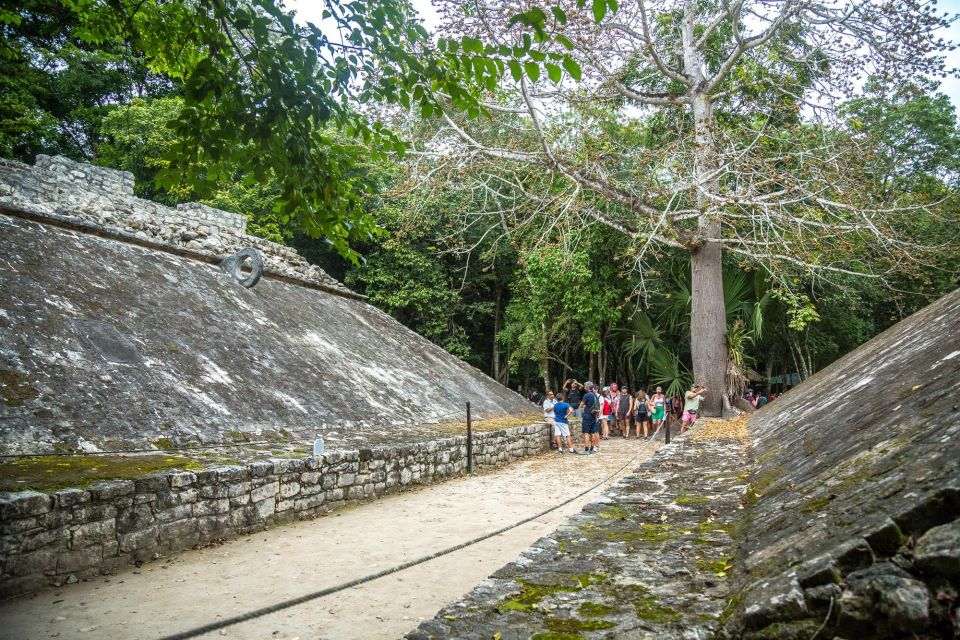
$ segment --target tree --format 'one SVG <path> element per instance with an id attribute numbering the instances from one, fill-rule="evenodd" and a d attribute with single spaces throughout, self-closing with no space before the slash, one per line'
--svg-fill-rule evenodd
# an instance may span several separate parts
<path id="1" fill-rule="evenodd" d="M 501 186 L 500 199 L 514 197 L 514 210 L 563 215 L 570 229 L 578 229 L 577 218 L 606 226 L 630 238 L 637 267 L 672 250 L 690 255 L 692 304 L 691 345 L 695 377 L 713 390 L 723 389 L 727 363 L 721 253 L 767 270 L 779 288 L 789 289 L 798 270 L 819 279 L 851 274 L 879 278 L 923 251 L 905 228 L 909 208 L 929 206 L 879 191 L 863 163 L 877 151 L 833 125 L 832 112 L 841 96 L 853 94 L 864 73 L 896 81 L 919 74 L 941 75 L 945 42 L 934 35 L 949 22 L 929 4 L 913 0 L 883 2 L 759 1 L 636 0 L 619 6 L 610 0 L 563 2 L 551 12 L 528 10 L 518 21 L 513 4 L 479 0 L 465 9 L 455 0 L 441 2 L 446 33 L 478 37 L 507 47 L 524 39 L 516 23 L 540 25 L 557 51 L 564 46 L 583 72 L 586 84 L 570 86 L 548 65 L 546 78 L 536 69 L 513 69 L 516 85 L 502 87 L 489 108 L 498 111 L 498 124 L 479 128 L 451 111 L 441 112 L 442 126 L 422 150 L 469 176 L 471 162 L 485 169 L 473 173 L 475 189 Z M 709 395 L 705 412 L 718 413 L 722 394 Z M 491 171 L 487 162 L 495 159 L 501 166 Z M 539 172 L 536 184 L 523 177 Z"/>
<path id="2" fill-rule="evenodd" d="M 494 88 L 507 68 L 506 61 L 524 57 L 539 46 L 532 41 L 515 49 L 488 47 L 472 37 L 434 47 L 407 0 L 330 0 L 325 3 L 325 25 L 297 24 L 278 0 L 33 0 L 0 9 L 1 49 L 13 62 L 3 78 L 9 82 L 20 68 L 40 68 L 45 62 L 43 53 L 21 37 L 37 16 L 45 34 L 60 23 L 70 25 L 69 38 L 98 53 L 125 46 L 150 70 L 181 90 L 184 104 L 173 124 L 178 139 L 166 158 L 171 168 L 159 173 L 162 188 L 190 188 L 203 198 L 239 173 L 258 181 L 276 177 L 279 190 L 274 213 L 285 222 L 293 222 L 311 235 L 325 238 L 342 254 L 357 258 L 348 242 L 371 237 L 376 227 L 363 205 L 362 186 L 348 179 L 359 161 L 405 151 L 405 143 L 375 113 L 383 104 L 417 109 L 428 116 L 438 107 L 437 96 L 473 118 L 483 111 L 477 99 L 482 88 Z M 50 126 L 41 117 L 8 122 L 11 131 Z M 10 109 L 32 109 L 31 94 L 21 91 Z"/>

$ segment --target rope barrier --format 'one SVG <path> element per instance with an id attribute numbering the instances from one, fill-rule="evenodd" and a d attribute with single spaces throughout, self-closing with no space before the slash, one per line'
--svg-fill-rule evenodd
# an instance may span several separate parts
<path id="1" fill-rule="evenodd" d="M 586 495 L 612 479 L 637 460 L 654 441 L 663 425 L 661 424 L 650 438 L 631 459 L 605 478 L 578 494 L 532 516 L 523 519 L 512 524 L 456 545 L 366 576 L 313 592 L 272 605 L 253 610 L 246 613 L 164 637 L 159 640 L 185 640 L 267 615 L 385 577 L 455 552 L 502 534 L 546 515 Z"/>

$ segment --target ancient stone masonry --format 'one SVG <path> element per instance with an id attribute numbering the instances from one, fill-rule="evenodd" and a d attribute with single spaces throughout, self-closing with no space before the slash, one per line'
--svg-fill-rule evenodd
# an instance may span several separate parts
<path id="1" fill-rule="evenodd" d="M 329 448 L 352 449 L 435 439 L 444 435 L 423 425 L 463 419 L 465 401 L 471 401 L 475 418 L 495 416 L 539 416 L 524 399 L 366 303 L 314 267 L 307 268 L 294 250 L 243 234 L 244 218 L 197 204 L 174 209 L 131 196 L 129 174 L 42 156 L 36 166 L 0 160 L 0 395 L 0 455 L 150 449 L 269 440 L 274 449 L 295 445 L 308 448 L 321 435 Z M 263 253 L 268 273 L 253 289 L 246 289 L 216 266 L 219 260 L 248 245 Z"/>
<path id="2" fill-rule="evenodd" d="M 954 292 L 900 323 L 826 369 L 763 410 L 750 421 L 755 467 L 748 498 L 751 503 L 737 564 L 737 609 L 724 632 L 733 637 L 776 639 L 809 638 L 819 629 L 819 638 L 955 638 L 959 632 L 960 550 L 960 381 L 960 292 Z"/>
<path id="3" fill-rule="evenodd" d="M 350 296 L 361 298 L 319 268 L 308 263 L 294 249 L 245 234 L 246 220 L 244 216 L 196 203 L 181 204 L 173 208 L 135 197 L 133 177 L 130 173 L 75 162 L 65 158 L 40 155 L 33 167 L 22 163 L 0 159 L 0 207 L 17 213 L 40 215 L 49 222 L 69 223 L 88 232 L 96 232 L 130 240 L 137 239 L 173 249 L 192 251 L 196 256 L 216 261 L 248 246 L 255 247 L 263 254 L 267 275 L 321 287 Z"/>
<path id="4" fill-rule="evenodd" d="M 0 494 L 0 597 L 23 593 L 47 585 L 72 581 L 139 560 L 148 560 L 155 554 L 184 549 L 220 538 L 260 530 L 276 523 L 302 518 L 416 485 L 429 483 L 462 474 L 466 467 L 466 439 L 461 436 L 412 445 L 377 447 L 301 459 L 271 459 L 240 466 L 223 466 L 194 471 L 176 471 L 161 473 L 134 480 L 102 482 L 83 489 L 67 489 L 48 494 L 30 491 Z M 545 424 L 475 434 L 474 451 L 476 469 L 483 469 L 542 452 L 548 443 Z"/>
<path id="5" fill-rule="evenodd" d="M 731 535 L 738 519 L 741 496 L 746 486 L 746 449 L 739 441 L 702 439 L 666 447 L 549 536 L 544 537 L 462 599 L 444 609 L 407 636 L 410 640 L 449 639 L 555 640 L 571 638 L 648 638 L 658 640 L 708 638 L 718 627 L 728 596 L 727 577 L 735 548 Z"/>

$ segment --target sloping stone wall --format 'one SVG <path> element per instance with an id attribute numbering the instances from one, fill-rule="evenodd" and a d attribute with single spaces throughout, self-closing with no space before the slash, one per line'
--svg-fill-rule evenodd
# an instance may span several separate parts
<path id="1" fill-rule="evenodd" d="M 240 466 L 221 466 L 198 471 L 175 471 L 155 474 L 140 479 L 102 482 L 85 489 L 67 489 L 47 494 L 32 491 L 0 494 L 0 596 L 8 596 L 97 574 L 136 561 L 148 561 L 154 554 L 187 549 L 195 545 L 248 532 L 391 493 L 413 485 L 425 484 L 465 473 L 466 467 L 466 438 L 462 436 L 417 444 L 339 452 L 302 459 L 273 459 Z M 474 464 L 477 469 L 492 467 L 544 451 L 548 446 L 547 425 L 540 424 L 474 435 Z"/>
<path id="2" fill-rule="evenodd" d="M 261 440 L 309 447 L 316 436 L 323 436 L 332 448 L 349 449 L 438 437 L 410 433 L 421 424 L 463 420 L 465 402 L 471 401 L 475 419 L 506 414 L 536 418 L 535 409 L 520 396 L 410 330 L 318 271 L 303 270 L 295 250 L 243 234 L 239 217 L 196 204 L 176 210 L 127 195 L 128 175 L 57 158 L 44 160 L 36 167 L 0 160 L 0 326 L 0 454 L 163 448 Z M 274 275 L 247 290 L 203 256 L 223 257 L 246 245 L 261 250 Z"/>
<path id="3" fill-rule="evenodd" d="M 730 636 L 752 638 L 808 638 L 818 629 L 820 638 L 955 638 L 960 577 L 960 407 L 960 294 L 957 290 L 886 331 L 757 413 L 750 422 L 755 462 L 749 499 L 752 503 L 738 564 L 739 608 L 726 630 Z"/>

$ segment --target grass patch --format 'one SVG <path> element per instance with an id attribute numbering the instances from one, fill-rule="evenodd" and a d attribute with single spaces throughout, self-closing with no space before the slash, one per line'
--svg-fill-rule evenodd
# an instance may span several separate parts
<path id="1" fill-rule="evenodd" d="M 681 617 L 678 612 L 668 607 L 659 604 L 656 597 L 648 594 L 632 601 L 638 618 L 647 622 L 658 624 L 667 624 L 678 621 Z"/>
<path id="2" fill-rule="evenodd" d="M 542 414 L 532 413 L 518 416 L 512 415 L 503 415 L 493 416 L 478 420 L 472 420 L 472 431 L 488 432 L 529 425 L 543 421 Z M 430 425 L 442 432 L 457 435 L 462 435 L 466 433 L 466 423 L 465 419 L 461 421 L 446 422 Z"/>
<path id="3" fill-rule="evenodd" d="M 174 469 L 200 469 L 203 464 L 187 458 L 175 456 L 44 456 L 18 459 L 0 463 L 0 491 L 17 491 L 30 489 L 40 491 L 51 491 L 63 488 L 84 487 L 101 480 L 135 479 L 153 472 Z"/>

